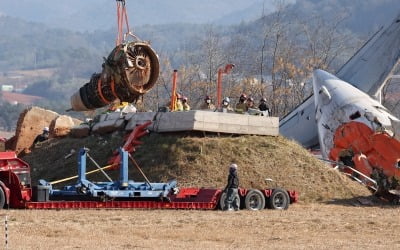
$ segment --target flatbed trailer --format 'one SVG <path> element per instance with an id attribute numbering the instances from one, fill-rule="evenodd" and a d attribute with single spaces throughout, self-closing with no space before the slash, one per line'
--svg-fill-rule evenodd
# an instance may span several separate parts
<path id="1" fill-rule="evenodd" d="M 18 158 L 14 152 L 0 152 L 0 207 L 27 209 L 88 209 L 92 208 L 117 209 L 127 208 L 154 209 L 191 209 L 212 210 L 225 208 L 226 191 L 215 188 L 178 188 L 174 180 L 164 183 L 151 183 L 137 164 L 130 153 L 135 151 L 135 146 L 142 143 L 137 139 L 149 133 L 146 129 L 150 121 L 135 128 L 127 138 L 123 147 L 118 150 L 110 161 L 109 169 L 120 169 L 120 180 L 114 181 L 103 171 L 106 167 L 100 168 L 96 162 L 88 154 L 89 150 L 84 148 L 79 151 L 78 160 L 78 180 L 76 184 L 71 186 L 65 186 L 61 189 L 53 189 L 52 185 L 61 181 L 49 183 L 43 180 L 39 180 L 39 185 L 32 187 L 30 176 L 30 168 L 29 164 Z M 250 189 L 240 188 L 236 198 L 237 204 L 241 209 L 260 210 L 265 208 L 278 209 L 287 209 L 291 203 L 298 202 L 299 192 L 276 187 L 263 189 Z M 88 157 L 109 180 L 109 182 L 92 182 L 86 179 L 86 161 Z M 141 183 L 128 180 L 128 163 L 129 159 L 135 165 L 146 181 Z"/>
<path id="2" fill-rule="evenodd" d="M 31 209 L 116 209 L 184 209 L 211 210 L 222 209 L 224 201 L 224 192 L 220 189 L 194 188 L 182 188 L 177 195 L 171 195 L 170 200 L 120 200 L 98 201 L 79 200 L 71 201 L 64 200 L 60 201 L 27 201 L 22 208 Z M 289 191 L 278 188 L 273 189 L 257 190 L 261 192 L 256 192 L 257 189 L 247 189 L 239 188 L 240 205 L 241 209 L 259 210 L 264 208 L 279 209 L 287 209 L 290 204 L 298 201 L 298 192 L 294 191 Z M 262 199 L 259 193 L 263 193 Z"/>
<path id="3" fill-rule="evenodd" d="M 16 157 L 15 152 L 0 152 L 0 207 L 16 208 L 23 209 L 79 209 L 102 208 L 118 209 L 122 208 L 161 209 L 194 209 L 211 210 L 224 208 L 225 196 L 227 194 L 220 189 L 210 188 L 181 188 L 175 195 L 172 191 L 165 197 L 150 198 L 146 197 L 92 197 L 79 194 L 75 197 L 70 195 L 53 197 L 49 194 L 49 188 L 40 185 L 32 188 L 30 182 L 30 168 L 27 163 Z M 279 188 L 269 188 L 261 190 L 240 188 L 238 194 L 239 207 L 254 210 L 258 210 L 266 208 L 279 209 L 287 209 L 290 204 L 298 201 L 299 196 L 297 191 L 286 190 Z"/>

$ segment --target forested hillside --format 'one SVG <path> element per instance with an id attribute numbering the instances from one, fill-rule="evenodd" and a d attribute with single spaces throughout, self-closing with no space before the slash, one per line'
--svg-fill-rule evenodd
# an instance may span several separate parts
<path id="1" fill-rule="evenodd" d="M 93 65 L 106 51 L 107 46 L 100 40 L 95 43 L 89 39 L 90 35 L 82 33 L 74 32 L 62 29 L 51 29 L 42 24 L 26 22 L 15 18 L 0 16 L 0 29 L 2 33 L 0 37 L 0 69 L 3 71 L 19 69 L 34 69 L 60 67 L 64 66 L 75 65 L 77 70 L 76 74 L 82 74 L 86 75 L 94 69 Z"/>
<path id="2" fill-rule="evenodd" d="M 313 68 L 322 68 L 333 72 L 345 62 L 363 43 L 379 24 L 369 26 L 368 22 L 361 28 L 355 28 L 363 19 L 361 14 L 371 13 L 374 7 L 385 8 L 393 2 L 388 0 L 379 5 L 374 0 L 348 2 L 339 0 L 330 2 L 323 7 L 319 1 L 305 0 L 292 5 L 276 5 L 276 11 L 271 14 L 259 12 L 259 19 L 234 25 L 168 23 L 160 25 L 144 25 L 133 28 L 134 33 L 144 40 L 148 40 L 159 55 L 161 67 L 158 83 L 143 99 L 143 103 L 138 103 L 139 110 L 156 110 L 168 102 L 171 86 L 171 76 L 173 69 L 178 69 L 179 75 L 178 91 L 189 98 L 190 105 L 194 108 L 198 107 L 206 94 L 215 98 L 216 72 L 228 62 L 236 65 L 231 74 L 224 76 L 224 84 L 223 95 L 231 98 L 233 103 L 242 92 L 252 96 L 257 100 L 262 97 L 266 97 L 274 115 L 283 116 L 310 94 L 311 89 L 307 81 Z M 92 73 L 101 71 L 103 60 L 114 47 L 116 32 L 115 28 L 90 32 L 80 32 L 51 28 L 42 24 L 27 22 L 20 19 L 0 15 L 0 29 L 3 34 L 0 38 L 0 84 L 22 86 L 19 90 L 26 94 L 44 97 L 37 105 L 63 113 L 68 109 L 70 96 L 89 80 Z M 24 70 L 34 70 L 47 69 L 53 74 L 32 77 L 32 74 L 24 74 Z M 14 120 L 6 113 L 1 113 L 0 127 L 11 128 L 4 121 Z M 360 6 L 359 12 L 354 6 Z M 135 24 L 135 15 L 131 20 Z"/>

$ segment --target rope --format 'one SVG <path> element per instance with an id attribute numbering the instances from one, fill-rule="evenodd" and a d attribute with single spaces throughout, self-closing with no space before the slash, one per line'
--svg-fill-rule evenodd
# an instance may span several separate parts
<path id="1" fill-rule="evenodd" d="M 60 183 L 71 180 L 79 177 L 77 176 L 79 175 L 74 175 L 76 176 L 73 176 L 63 179 L 51 182 L 49 183 L 52 185 Z M 86 175 L 94 173 L 101 171 L 100 169 L 96 169 L 88 172 L 86 172 Z M 114 167 L 114 165 L 110 164 L 112 165 L 108 165 L 104 167 L 101 168 L 104 170 Z"/>
<path id="2" fill-rule="evenodd" d="M 129 25 L 128 20 L 127 12 L 126 9 L 126 5 L 125 0 L 116 0 L 117 8 L 117 32 L 116 46 L 117 46 L 122 43 L 124 39 L 123 32 L 123 28 L 124 20 L 126 26 L 127 32 L 125 33 L 130 34 L 131 34 Z"/>

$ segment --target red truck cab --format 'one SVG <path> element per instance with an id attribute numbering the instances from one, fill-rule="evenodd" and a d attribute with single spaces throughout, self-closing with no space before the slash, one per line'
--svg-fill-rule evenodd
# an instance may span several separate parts
<path id="1" fill-rule="evenodd" d="M 32 194 L 31 182 L 30 173 L 30 166 L 25 162 L 17 157 L 15 152 L 0 152 L 0 209 L 5 206 L 9 206 L 11 208 L 19 208 L 24 207 L 25 202 L 31 200 Z"/>

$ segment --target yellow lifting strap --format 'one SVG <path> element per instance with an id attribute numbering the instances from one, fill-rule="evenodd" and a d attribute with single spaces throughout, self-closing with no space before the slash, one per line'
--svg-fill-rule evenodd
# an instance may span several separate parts
<path id="1" fill-rule="evenodd" d="M 74 175 L 76 176 L 73 176 L 59 180 L 57 180 L 49 183 L 52 185 L 60 183 L 71 180 L 79 177 L 77 176 L 79 175 Z M 86 172 L 86 175 L 90 174 L 95 173 L 102 170 L 106 170 L 112 167 L 114 167 L 114 165 L 112 164 L 110 165 L 108 165 L 99 169 L 91 170 L 93 171 Z"/>

